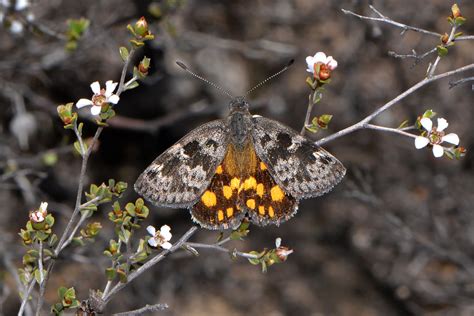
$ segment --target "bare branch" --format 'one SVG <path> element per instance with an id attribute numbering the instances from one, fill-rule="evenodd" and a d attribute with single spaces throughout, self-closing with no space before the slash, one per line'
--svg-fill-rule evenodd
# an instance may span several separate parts
<path id="1" fill-rule="evenodd" d="M 474 81 L 474 76 L 471 77 L 463 78 L 459 80 L 453 81 L 449 83 L 449 87 L 450 89 L 457 86 L 461 84 L 463 84 L 467 82 Z M 474 86 L 473 89 L 474 91 Z"/>
<path id="2" fill-rule="evenodd" d="M 125 283 L 118 282 L 108 293 L 104 293 L 102 298 L 104 302 L 104 307 L 113 296 L 140 275 L 168 256 L 169 254 L 173 253 L 182 247 L 191 236 L 195 233 L 198 228 L 197 226 L 192 226 L 170 249 L 161 251 L 161 252 L 152 258 L 136 270 L 129 274 Z"/>
<path id="3" fill-rule="evenodd" d="M 314 143 L 317 145 L 321 145 L 340 137 L 361 129 L 367 128 L 368 123 L 377 116 L 402 100 L 408 96 L 422 87 L 432 82 L 454 75 L 473 69 L 474 69 L 474 64 L 470 64 L 463 67 L 447 72 L 436 75 L 429 78 L 425 78 L 413 86 L 390 101 L 377 109 L 369 115 L 357 123 L 326 137 L 325 137 Z"/>
<path id="4" fill-rule="evenodd" d="M 407 25 L 393 20 L 383 15 L 370 4 L 370 8 L 380 17 L 372 17 L 360 15 L 353 12 L 345 9 L 341 9 L 344 14 L 352 15 L 361 19 L 365 20 L 369 20 L 381 22 L 389 24 L 397 27 L 403 29 L 402 34 L 408 30 L 409 30 L 440 38 L 442 34 L 435 32 L 430 31 L 420 28 Z"/>
<path id="5" fill-rule="evenodd" d="M 166 304 L 156 304 L 154 305 L 147 305 L 139 309 L 134 310 L 126 312 L 118 313 L 112 315 L 116 316 L 132 316 L 141 315 L 148 312 L 162 311 L 167 309 L 170 307 Z"/>

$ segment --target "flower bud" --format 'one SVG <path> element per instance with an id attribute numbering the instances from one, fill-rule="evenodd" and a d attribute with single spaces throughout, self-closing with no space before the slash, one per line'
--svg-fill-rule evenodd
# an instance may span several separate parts
<path id="1" fill-rule="evenodd" d="M 280 261 L 282 262 L 286 261 L 288 256 L 293 253 L 293 250 L 290 249 L 286 247 L 282 246 L 281 246 L 276 249 L 276 254 Z"/>
<path id="2" fill-rule="evenodd" d="M 451 8 L 452 13 L 452 17 L 455 19 L 459 17 L 463 17 L 462 16 L 461 12 L 457 4 L 453 4 L 453 6 Z"/>
<path id="3" fill-rule="evenodd" d="M 148 24 L 145 18 L 145 17 L 142 16 L 135 24 L 134 26 L 134 30 L 136 34 L 143 37 L 147 35 L 148 35 Z"/>

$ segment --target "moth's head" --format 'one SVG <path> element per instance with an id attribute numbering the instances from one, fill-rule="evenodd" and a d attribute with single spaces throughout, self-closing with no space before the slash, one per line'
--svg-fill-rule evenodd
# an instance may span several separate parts
<path id="1" fill-rule="evenodd" d="M 230 102 L 229 107 L 231 113 L 238 112 L 248 112 L 249 108 L 249 103 L 243 98 L 245 97 L 236 97 Z"/>

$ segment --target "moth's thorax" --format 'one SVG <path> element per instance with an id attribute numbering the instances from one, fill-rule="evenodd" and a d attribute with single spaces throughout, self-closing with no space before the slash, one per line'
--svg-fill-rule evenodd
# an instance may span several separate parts
<path id="1" fill-rule="evenodd" d="M 246 143 L 250 141 L 250 137 L 252 128 L 252 118 L 247 107 L 247 109 L 234 109 L 230 114 L 228 118 L 228 123 L 231 140 L 231 143 L 234 144 L 237 150 L 241 150 L 245 147 Z"/>

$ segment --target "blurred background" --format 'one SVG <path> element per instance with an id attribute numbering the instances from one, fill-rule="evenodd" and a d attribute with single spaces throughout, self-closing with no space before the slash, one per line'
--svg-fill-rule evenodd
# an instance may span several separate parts
<path id="1" fill-rule="evenodd" d="M 137 63 L 144 54 L 152 59 L 150 74 L 139 88 L 124 93 L 116 109 L 118 116 L 109 122 L 92 157 L 86 180 L 97 184 L 112 178 L 130 183 L 123 202 L 138 198 L 131 188 L 138 175 L 158 155 L 192 129 L 212 119 L 226 117 L 228 99 L 213 88 L 189 76 L 174 63 L 182 59 L 190 68 L 238 95 L 280 69 L 293 57 L 296 62 L 287 72 L 251 94 L 251 112 L 279 120 L 299 131 L 303 125 L 309 93 L 305 57 L 322 50 L 339 62 L 321 102 L 314 109 L 313 115 L 334 114 L 329 129 L 309 136 L 316 140 L 358 121 L 423 78 L 434 54 L 414 65 L 414 60 L 389 57 L 388 50 L 401 54 L 422 53 L 438 45 L 440 40 L 409 31 L 401 35 L 401 30 L 342 14 L 341 8 L 372 16 L 369 3 L 396 21 L 442 33 L 451 31 L 447 19 L 452 3 L 445 0 L 326 1 L 320 0 L 199 1 L 195 0 L 131 1 L 33 1 L 26 12 L 35 16 L 31 23 L 44 31 L 0 29 L 0 288 L 2 314 L 15 315 L 20 304 L 11 271 L 20 267 L 25 248 L 17 234 L 28 218 L 28 212 L 46 200 L 57 221 L 55 231 L 60 234 L 73 209 L 81 160 L 71 152 L 72 132 L 64 130 L 56 112 L 56 105 L 91 97 L 90 82 L 118 81 L 122 64 L 117 48 L 127 44 L 126 25 L 145 15 L 156 38 L 137 55 Z M 198 258 L 177 254 L 162 262 L 117 295 L 107 308 L 106 314 L 134 309 L 146 304 L 167 303 L 170 307 L 162 315 L 474 315 L 474 159 L 469 153 L 461 160 L 435 159 L 429 150 L 416 150 L 411 139 L 373 131 L 358 131 L 323 146 L 343 162 L 349 171 L 344 181 L 324 197 L 302 201 L 297 216 L 279 227 L 251 227 L 247 240 L 229 245 L 243 251 L 272 248 L 276 237 L 281 237 L 284 245 L 295 250 L 286 263 L 272 266 L 266 274 L 242 259 L 232 260 L 228 255 L 203 250 Z M 470 82 L 449 90 L 449 78 L 427 85 L 376 119 L 375 124 L 396 127 L 405 119 L 413 121 L 428 108 L 450 121 L 449 132 L 456 132 L 467 149 L 474 148 L 474 95 Z M 103 289 L 106 282 L 104 271 L 109 262 L 102 254 L 114 230 L 106 215 L 112 207 L 105 205 L 94 217 L 104 227 L 97 242 L 87 247 L 66 249 L 65 260 L 59 260 L 46 290 L 46 307 L 57 301 L 58 286 L 75 286 L 78 298 L 87 299 L 90 289 Z M 169 224 L 176 239 L 192 225 L 188 211 L 151 207 L 151 215 L 144 226 Z M 473 62 L 473 41 L 459 42 L 439 64 L 438 74 Z M 82 17 L 92 20 L 89 29 L 74 52 L 64 51 L 66 19 Z M 474 2 L 466 0 L 457 2 L 468 21 L 462 29 L 467 34 L 474 34 Z M 192 241 L 213 243 L 218 233 L 200 229 Z M 86 110 L 80 112 L 86 136 L 94 134 L 95 126 Z M 54 150 L 56 159 L 44 159 L 47 151 Z"/>

